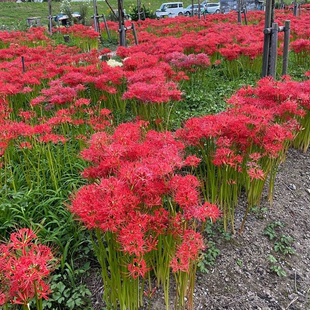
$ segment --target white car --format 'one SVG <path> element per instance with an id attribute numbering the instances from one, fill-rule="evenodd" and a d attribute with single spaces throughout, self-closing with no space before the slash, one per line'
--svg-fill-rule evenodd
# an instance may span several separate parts
<path id="1" fill-rule="evenodd" d="M 158 18 L 163 17 L 171 17 L 180 16 L 184 15 L 183 10 L 184 12 L 183 6 L 183 2 L 172 2 L 168 3 L 163 3 L 157 11 L 156 9 L 156 15 Z"/>
<path id="2" fill-rule="evenodd" d="M 205 12 L 207 14 L 215 14 L 220 13 L 220 3 L 208 3 L 204 6 L 206 7 Z"/>

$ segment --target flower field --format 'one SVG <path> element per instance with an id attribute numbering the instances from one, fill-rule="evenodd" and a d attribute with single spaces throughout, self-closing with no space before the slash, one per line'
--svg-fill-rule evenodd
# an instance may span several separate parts
<path id="1" fill-rule="evenodd" d="M 291 49 L 289 57 L 289 76 L 282 76 L 278 70 L 278 79 L 260 78 L 262 63 L 264 12 L 248 12 L 248 25 L 238 25 L 236 14 L 220 14 L 207 16 L 203 19 L 183 17 L 172 19 L 139 21 L 136 25 L 140 44 L 134 45 L 133 36 L 128 32 L 128 47 L 118 47 L 112 60 L 105 61 L 111 54 L 108 48 L 100 48 L 98 34 L 90 27 L 78 25 L 56 31 L 51 38 L 44 28 L 31 28 L 25 32 L 0 32 L 0 236 L 7 241 L 0 246 L 0 304 L 5 309 L 13 309 L 17 303 L 24 309 L 92 309 L 89 300 L 91 293 L 81 278 L 89 269 L 100 268 L 104 288 L 103 295 L 106 309 L 141 309 L 159 287 L 163 292 L 167 310 L 173 295 L 175 309 L 195 309 L 193 297 L 197 267 L 206 248 L 205 230 L 216 222 L 227 233 L 242 233 L 249 213 L 260 204 L 264 190 L 268 190 L 268 201 L 273 204 L 274 185 L 279 165 L 285 162 L 287 151 L 292 147 L 307 152 L 310 144 L 310 13 L 305 6 L 300 17 L 293 17 L 291 11 L 276 11 L 275 20 L 282 26 L 287 19 L 291 20 Z M 283 33 L 279 33 L 278 69 L 282 67 Z M 117 38 L 117 23 L 108 22 L 113 37 Z M 235 224 L 235 212 L 243 212 L 240 226 Z M 70 44 L 59 44 L 64 34 L 70 34 Z M 241 196 L 246 197 L 247 205 L 243 211 L 239 206 Z"/>

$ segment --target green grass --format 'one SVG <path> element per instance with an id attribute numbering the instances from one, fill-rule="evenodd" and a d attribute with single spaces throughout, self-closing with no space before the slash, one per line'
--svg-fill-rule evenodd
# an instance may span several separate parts
<path id="1" fill-rule="evenodd" d="M 45 26 L 48 24 L 48 2 L 38 3 L 31 3 L 25 2 L 23 3 L 0 3 L 0 29 L 10 28 L 8 29 L 20 28 L 26 25 L 26 19 L 29 17 L 41 17 L 41 24 Z M 153 0 L 151 1 L 142 1 L 142 5 L 144 5 L 154 11 L 159 8 L 162 3 L 166 1 L 162 0 Z M 109 15 L 110 11 L 106 3 L 102 1 L 98 1 L 98 8 L 99 14 L 104 14 L 107 16 Z M 127 13 L 130 12 L 132 6 L 136 4 L 136 0 L 124 0 L 124 8 L 126 9 Z M 52 14 L 56 15 L 60 13 L 60 2 L 52 2 Z M 73 11 L 79 11 L 80 2 L 72 2 Z M 89 22 L 93 13 L 93 6 L 91 5 L 88 11 L 88 15 L 87 19 Z M 117 0 L 110 0 L 109 2 L 113 9 L 117 9 Z M 183 1 L 185 7 L 191 4 L 191 0 Z"/>

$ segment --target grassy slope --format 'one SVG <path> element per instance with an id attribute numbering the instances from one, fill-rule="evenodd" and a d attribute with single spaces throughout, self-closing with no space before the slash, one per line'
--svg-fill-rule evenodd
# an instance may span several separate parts
<path id="1" fill-rule="evenodd" d="M 41 23 L 47 26 L 48 6 L 47 2 L 41 3 L 30 3 L 0 3 L 0 30 L 2 25 L 8 26 L 11 28 L 18 24 L 22 25 L 26 25 L 26 19 L 29 17 L 36 16 L 41 17 Z M 161 3 L 166 2 L 163 0 L 151 0 L 147 1 L 141 1 L 146 7 L 150 7 L 153 11 L 160 7 Z M 109 14 L 109 9 L 106 3 L 101 0 L 98 5 L 99 14 Z M 55 15 L 60 13 L 60 2 L 52 2 L 52 14 Z M 137 0 L 124 0 L 124 5 L 127 12 L 131 11 L 130 10 L 130 6 L 135 4 Z M 73 2 L 72 5 L 74 11 L 79 11 L 80 2 Z M 110 0 L 109 2 L 113 8 L 117 9 L 117 0 Z M 93 13 L 93 8 L 91 5 L 88 11 L 88 17 L 90 18 Z M 191 3 L 191 0 L 184 0 L 183 2 L 185 7 Z"/>

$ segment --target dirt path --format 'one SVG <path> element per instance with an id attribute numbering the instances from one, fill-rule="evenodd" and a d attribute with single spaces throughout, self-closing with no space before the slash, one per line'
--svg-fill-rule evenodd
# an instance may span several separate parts
<path id="1" fill-rule="evenodd" d="M 222 238 L 218 240 L 217 247 L 221 250 L 221 254 L 217 260 L 215 266 L 209 274 L 198 274 L 195 297 L 195 309 L 219 309 L 239 310 L 260 309 L 264 310 L 271 309 L 310 309 L 310 149 L 306 154 L 294 149 L 290 149 L 287 156 L 287 160 L 280 166 L 275 183 L 274 205 L 268 208 L 266 212 L 253 213 L 249 215 L 243 235 L 233 237 L 231 241 L 225 242 Z M 278 227 L 274 229 L 277 236 L 283 235 L 293 237 L 292 247 L 295 251 L 295 255 L 288 255 L 280 254 L 274 250 L 276 239 L 271 240 L 263 233 L 267 226 L 276 222 L 281 222 L 285 227 Z M 286 272 L 287 276 L 279 276 L 269 269 L 273 264 L 266 259 L 270 253 L 279 261 L 275 265 L 280 267 Z M 265 197 L 261 207 L 269 205 Z M 240 224 L 241 216 L 237 216 L 236 225 Z"/>

